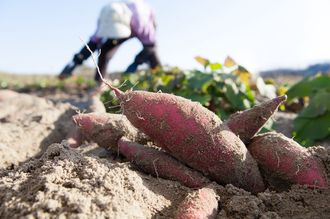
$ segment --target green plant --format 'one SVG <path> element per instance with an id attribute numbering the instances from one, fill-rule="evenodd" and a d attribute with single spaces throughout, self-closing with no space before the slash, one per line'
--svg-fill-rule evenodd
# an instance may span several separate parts
<path id="1" fill-rule="evenodd" d="M 125 90 L 133 88 L 138 90 L 142 90 L 156 92 L 172 93 L 201 103 L 201 104 L 217 114 L 221 119 L 225 119 L 234 112 L 247 109 L 254 105 L 255 101 L 255 96 L 250 84 L 250 80 L 251 74 L 243 67 L 235 63 L 231 58 L 227 58 L 223 65 L 219 63 L 214 63 L 202 57 L 195 57 L 196 60 L 203 65 L 204 71 L 196 70 L 191 70 L 187 71 L 176 68 L 172 68 L 167 70 L 159 69 L 156 71 L 140 71 L 134 74 L 124 75 L 122 79 L 118 84 L 123 84 L 120 89 Z M 118 106 L 120 103 L 107 93 L 103 93 L 101 98 L 109 112 L 115 112 L 119 110 L 113 106 Z"/>
<path id="2" fill-rule="evenodd" d="M 294 85 L 289 89 L 287 93 L 289 101 L 298 98 L 303 98 L 308 103 L 304 108 L 298 115 L 294 121 L 294 130 L 293 134 L 296 140 L 305 146 L 310 146 L 316 141 L 325 139 L 330 136 L 330 77 L 325 75 L 318 75 L 314 76 L 305 78 L 301 81 Z"/>

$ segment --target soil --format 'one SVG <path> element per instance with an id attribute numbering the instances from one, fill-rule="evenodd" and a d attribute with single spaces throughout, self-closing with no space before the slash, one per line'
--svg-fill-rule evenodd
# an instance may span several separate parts
<path id="1" fill-rule="evenodd" d="M 92 143 L 85 143 L 77 149 L 70 148 L 67 143 L 66 138 L 72 127 L 71 116 L 77 113 L 77 106 L 81 111 L 88 110 L 89 105 L 87 96 L 78 94 L 54 92 L 46 94 L 46 98 L 37 97 L 33 95 L 21 94 L 6 95 L 11 98 L 0 98 L 0 178 L 0 218 L 170 218 L 174 217 L 178 205 L 191 190 L 176 182 L 153 177 L 140 172 L 120 157 Z M 214 184 L 219 200 L 219 212 L 216 218 L 329 218 L 330 212 L 330 189 L 310 189 L 303 186 L 293 186 L 289 191 L 277 192 L 268 190 L 255 195 L 230 185 L 222 186 Z M 277 129 L 290 137 L 290 120 L 296 115 L 278 114 L 275 118 Z M 326 147 L 314 147 L 313 152 L 325 165 L 328 177 L 330 177 L 330 149 Z"/>
<path id="2" fill-rule="evenodd" d="M 6 95 L 7 99 L 2 98 L 0 110 L 0 125 L 1 129 L 0 136 L 0 169 L 10 165 L 25 161 L 29 158 L 34 156 L 41 155 L 46 148 L 51 144 L 55 142 L 61 142 L 66 135 L 74 126 L 71 117 L 75 114 L 77 109 L 68 103 L 56 103 L 46 99 L 26 94 L 18 94 L 13 93 L 12 96 L 7 93 Z"/>

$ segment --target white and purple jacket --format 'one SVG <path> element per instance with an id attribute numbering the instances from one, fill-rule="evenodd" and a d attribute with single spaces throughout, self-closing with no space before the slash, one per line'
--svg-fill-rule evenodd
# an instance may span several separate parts
<path id="1" fill-rule="evenodd" d="M 154 45 L 156 40 L 156 32 L 155 17 L 152 9 L 145 1 L 141 0 L 135 0 L 127 3 L 127 5 L 131 12 L 132 12 L 131 23 L 130 23 L 132 35 L 133 37 L 137 37 L 141 42 L 144 45 Z"/>
<path id="2" fill-rule="evenodd" d="M 106 40 L 106 38 L 111 38 L 118 39 L 128 37 L 137 37 L 141 43 L 145 46 L 154 45 L 156 40 L 156 33 L 155 19 L 154 14 L 151 8 L 145 1 L 141 0 L 132 0 L 125 3 L 123 2 L 119 2 L 111 3 L 103 8 L 99 17 L 97 29 L 95 33 L 90 39 L 94 42 L 101 42 L 102 40 Z M 131 22 L 126 22 L 128 18 Z M 128 10 L 123 10 L 126 8 Z"/>

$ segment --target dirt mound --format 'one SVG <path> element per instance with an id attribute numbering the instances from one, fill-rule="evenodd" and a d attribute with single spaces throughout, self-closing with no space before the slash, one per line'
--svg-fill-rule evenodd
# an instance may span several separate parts
<path id="1" fill-rule="evenodd" d="M 101 102 L 96 96 L 88 97 L 85 94 L 80 100 L 77 96 L 73 98 L 76 102 L 78 106 L 72 106 L 69 102 L 74 100 L 68 100 L 68 94 L 59 95 L 68 103 L 59 102 L 60 97 L 55 98 L 52 96 L 46 99 L 31 95 L 18 93 L 8 90 L 0 90 L 0 104 L 5 107 L 0 107 L 0 126 L 1 130 L 0 135 L 0 169 L 23 162 L 32 157 L 41 155 L 50 144 L 55 143 L 59 143 L 74 133 L 75 126 L 71 118 L 79 111 L 90 112 L 92 111 L 105 112 L 105 109 Z M 77 108 L 80 104 L 81 108 Z"/>
<path id="2" fill-rule="evenodd" d="M 162 215 L 166 218 L 170 217 L 173 212 L 171 205 L 176 204 L 182 199 L 187 190 L 177 183 L 160 179 L 158 180 L 129 169 L 127 163 L 120 163 L 111 159 L 102 159 L 81 154 L 77 151 L 73 150 L 62 144 L 52 144 L 40 159 L 29 162 L 16 169 L 6 171 L 1 174 L 2 178 L 0 184 L 0 198 L 1 202 L 0 215 L 3 218 L 26 216 L 32 216 L 43 218 L 61 216 L 71 216 L 74 218 L 103 218 L 111 215 L 111 218 L 151 218 L 154 214 Z"/>
<path id="3" fill-rule="evenodd" d="M 0 104 L 4 107 L 0 107 L 0 168 L 4 168 L 13 164 L 17 164 L 26 160 L 31 157 L 41 154 L 51 143 L 60 143 L 74 126 L 71 117 L 77 113 L 75 108 L 69 104 L 59 103 L 55 103 L 43 98 L 36 97 L 31 95 L 23 94 L 7 91 L 1 91 L 0 100 Z"/>
<path id="4" fill-rule="evenodd" d="M 70 216 L 74 218 L 104 218 L 108 216 L 112 218 L 172 218 L 179 203 L 187 193 L 189 189 L 171 181 L 155 178 L 136 171 L 127 163 L 123 163 L 108 154 L 106 158 L 91 156 L 69 148 L 64 144 L 52 144 L 40 159 L 30 161 L 19 167 L 1 172 L 0 189 L 0 217 L 7 218 L 11 217 L 32 216 L 40 218 L 54 218 L 60 216 Z M 330 190 L 316 190 L 295 186 L 290 191 L 279 193 L 267 191 L 256 196 L 230 185 L 225 187 L 217 186 L 217 192 L 220 197 L 220 211 L 217 218 L 326 218 L 330 213 Z M 326 151 L 322 148 L 317 148 L 316 153 L 320 154 L 326 163 L 328 173 L 330 166 L 330 150 Z"/>

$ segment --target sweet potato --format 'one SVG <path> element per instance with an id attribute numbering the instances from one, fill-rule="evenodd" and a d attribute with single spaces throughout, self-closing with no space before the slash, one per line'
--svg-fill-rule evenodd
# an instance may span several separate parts
<path id="1" fill-rule="evenodd" d="M 187 167 L 183 164 L 164 152 L 151 147 L 147 147 L 131 141 L 124 137 L 123 137 L 118 141 L 118 146 L 119 152 L 127 158 L 131 162 L 141 170 L 146 173 L 150 174 L 154 176 L 177 181 L 186 186 L 192 188 L 199 188 L 204 186 L 210 181 L 199 173 Z"/>
<path id="2" fill-rule="evenodd" d="M 248 143 L 255 134 L 257 134 L 264 125 L 277 109 L 281 103 L 287 99 L 286 95 L 280 96 L 273 99 L 260 104 L 250 109 L 240 112 L 235 113 L 230 116 L 226 122 L 228 126 L 235 134 L 239 136 L 244 143 Z"/>
<path id="3" fill-rule="evenodd" d="M 232 184 L 252 192 L 264 191 L 264 184 L 257 165 L 255 161 L 247 150 L 243 142 L 213 113 L 198 103 L 174 95 L 162 93 L 155 93 L 143 91 L 128 91 L 124 93 L 116 88 L 112 88 L 118 98 L 121 102 L 122 109 L 127 118 L 133 125 L 146 134 L 160 147 L 164 149 L 177 159 L 207 176 L 221 184 Z"/>
<path id="4" fill-rule="evenodd" d="M 300 184 L 315 188 L 325 188 L 327 184 L 324 168 L 320 162 L 309 152 L 309 150 L 299 145 L 297 142 L 278 133 L 272 132 L 254 137 L 248 147 L 249 150 L 260 166 L 265 172 L 269 182 L 276 182 L 276 178 L 292 184 Z"/>
<path id="5" fill-rule="evenodd" d="M 117 150 L 117 144 L 119 139 L 123 136 L 125 136 L 134 141 L 144 143 L 148 140 L 147 136 L 142 133 L 135 128 L 127 119 L 124 115 L 103 113 L 90 113 L 86 114 L 78 114 L 72 117 L 75 122 L 84 138 L 91 140 L 95 142 L 100 146 L 109 149 Z"/>
<path id="6" fill-rule="evenodd" d="M 187 196 L 178 207 L 175 218 L 178 219 L 211 219 L 216 217 L 218 206 L 217 196 L 214 190 L 210 188 L 204 188 L 194 191 Z"/>

